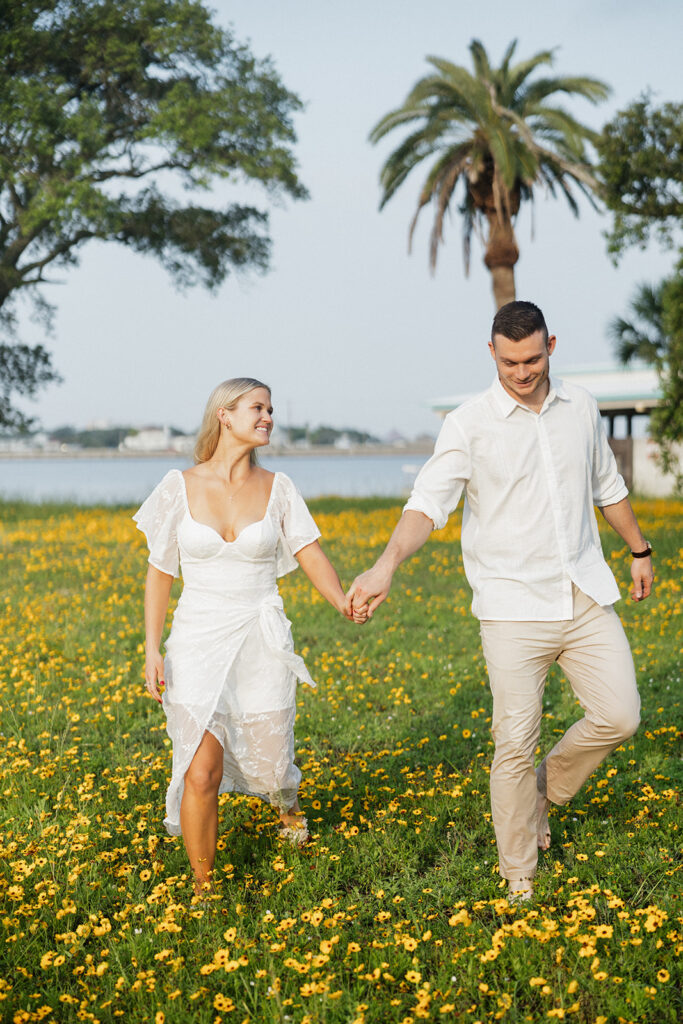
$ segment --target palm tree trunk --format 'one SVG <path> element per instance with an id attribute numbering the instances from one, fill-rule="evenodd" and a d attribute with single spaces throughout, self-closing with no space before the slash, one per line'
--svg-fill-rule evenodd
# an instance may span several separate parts
<path id="1" fill-rule="evenodd" d="M 505 218 L 501 221 L 495 212 L 486 213 L 489 224 L 489 233 L 484 261 L 492 276 L 492 284 L 496 309 L 509 302 L 516 298 L 514 275 L 514 267 L 519 257 L 519 251 L 516 241 L 512 224 L 509 219 Z"/>
<path id="2" fill-rule="evenodd" d="M 515 300 L 516 294 L 514 274 L 514 270 L 512 266 L 501 266 L 503 265 L 490 268 L 492 279 L 492 285 L 496 310 L 507 303 Z"/>

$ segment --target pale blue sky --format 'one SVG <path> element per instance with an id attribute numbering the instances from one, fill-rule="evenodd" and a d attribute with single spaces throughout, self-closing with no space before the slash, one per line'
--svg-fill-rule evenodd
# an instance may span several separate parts
<path id="1" fill-rule="evenodd" d="M 50 343 L 66 383 L 46 390 L 31 408 L 47 426 L 103 420 L 138 424 L 167 422 L 192 430 L 213 385 L 231 375 L 253 375 L 270 383 L 279 422 L 353 426 L 384 434 L 394 428 L 408 434 L 439 427 L 427 401 L 433 396 L 477 390 L 488 385 L 494 370 L 486 345 L 493 308 L 488 272 L 474 243 L 470 279 L 464 279 L 459 218 L 450 221 L 435 278 L 429 275 L 427 257 L 430 211 L 423 212 L 411 257 L 405 246 L 422 174 L 419 169 L 382 213 L 378 212 L 380 165 L 401 136 L 374 147 L 367 142 L 368 131 L 385 112 L 400 104 L 413 83 L 427 71 L 425 56 L 434 54 L 469 66 L 468 44 L 473 37 L 481 39 L 496 64 L 510 40 L 517 36 L 519 58 L 557 46 L 554 72 L 599 76 L 614 88 L 610 101 L 595 108 L 582 100 L 570 101 L 572 113 L 596 127 L 649 86 L 658 102 L 680 99 L 680 40 L 683 36 L 683 6 L 673 0 L 642 2 L 463 2 L 459 0 L 305 2 L 299 0 L 220 0 L 211 6 L 260 57 L 270 53 L 287 86 L 299 94 L 307 107 L 297 118 L 299 171 L 313 198 L 271 211 L 272 273 L 246 280 L 229 279 L 215 297 L 198 288 L 182 295 L 156 263 L 113 246 L 91 244 L 83 250 L 80 265 L 44 294 L 57 305 L 56 336 Z M 581 201 L 582 217 L 576 221 L 565 202 L 538 197 L 533 241 L 529 213 L 518 218 L 517 233 L 522 255 L 517 267 L 517 294 L 540 303 L 558 340 L 554 369 L 611 361 L 605 326 L 612 316 L 623 311 L 637 281 L 658 279 L 672 268 L 672 255 L 656 248 L 627 254 L 616 270 L 608 260 L 602 233 L 609 222 Z M 26 320 L 24 341 L 41 341 L 39 330 Z"/>

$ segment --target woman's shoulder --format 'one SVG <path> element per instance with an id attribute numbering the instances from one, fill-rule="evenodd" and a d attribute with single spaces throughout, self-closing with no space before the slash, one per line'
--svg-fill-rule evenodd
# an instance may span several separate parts
<path id="1" fill-rule="evenodd" d="M 277 494 L 286 499 L 290 498 L 299 493 L 298 489 L 294 481 L 285 473 L 281 471 L 277 471 L 272 474 L 274 478 L 272 484 L 272 493 Z"/>
<path id="2" fill-rule="evenodd" d="M 156 486 L 150 496 L 155 495 L 160 498 L 164 498 L 179 504 L 184 500 L 185 490 L 185 486 L 183 472 L 179 469 L 171 468 L 163 477 Z"/>
<path id="3" fill-rule="evenodd" d="M 185 506 L 185 491 L 182 473 L 179 469 L 170 469 L 157 484 L 145 500 L 133 517 L 137 524 L 153 520 L 167 520 L 170 516 L 173 521 L 181 514 Z"/>
<path id="4" fill-rule="evenodd" d="M 173 468 L 168 470 L 161 480 L 158 486 L 164 486 L 172 489 L 175 491 L 183 488 L 184 484 L 184 472 L 178 468 Z"/>

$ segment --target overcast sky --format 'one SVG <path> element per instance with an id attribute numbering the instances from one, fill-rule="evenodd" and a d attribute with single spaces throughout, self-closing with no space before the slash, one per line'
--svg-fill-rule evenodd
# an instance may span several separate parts
<path id="1" fill-rule="evenodd" d="M 423 212 L 410 257 L 407 253 L 407 232 L 424 171 L 419 168 L 380 214 L 378 176 L 383 159 L 400 142 L 400 132 L 373 148 L 366 139 L 371 128 L 387 111 L 401 104 L 414 82 L 429 70 L 424 58 L 430 53 L 470 67 L 469 41 L 479 37 L 497 65 L 508 43 L 517 36 L 519 60 L 556 46 L 555 73 L 595 75 L 613 86 L 612 98 L 596 108 L 579 99 L 566 101 L 573 114 L 596 128 L 649 87 L 656 101 L 680 100 L 680 41 L 683 37 L 683 6 L 675 0 L 576 0 L 572 3 L 439 0 L 288 0 L 219 0 L 210 6 L 258 56 L 271 55 L 284 81 L 306 104 L 297 119 L 299 175 L 312 194 L 308 202 L 289 203 L 271 212 L 272 270 L 266 277 L 230 278 L 215 296 L 198 287 L 183 295 L 155 262 L 118 247 L 91 242 L 82 252 L 80 266 L 62 275 L 62 284 L 44 291 L 57 306 L 56 335 L 49 343 L 65 383 L 48 388 L 29 409 L 48 427 L 106 421 L 138 424 L 167 423 L 193 430 L 212 387 L 227 376 L 251 375 L 271 383 L 277 421 L 356 427 L 384 435 L 394 428 L 409 435 L 439 427 L 428 399 L 486 388 L 494 370 L 486 345 L 494 307 L 480 246 L 474 243 L 470 279 L 464 279 L 459 218 L 451 218 L 435 277 L 428 272 L 429 209 Z M 603 233 L 609 223 L 582 201 L 579 221 L 563 200 L 538 197 L 532 225 L 528 211 L 518 219 L 517 296 L 540 303 L 558 343 L 552 366 L 559 369 L 612 361 L 605 324 L 624 309 L 637 282 L 658 280 L 672 268 L 673 256 L 653 246 L 646 253 L 631 251 L 615 270 L 607 257 Z M 42 341 L 39 328 L 25 319 L 23 341 Z"/>

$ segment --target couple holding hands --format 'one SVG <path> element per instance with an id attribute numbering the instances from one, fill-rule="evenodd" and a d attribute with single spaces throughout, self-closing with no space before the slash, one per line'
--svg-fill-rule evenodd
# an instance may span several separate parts
<path id="1" fill-rule="evenodd" d="M 620 595 L 602 552 L 593 505 L 631 550 L 634 601 L 648 597 L 653 581 L 651 549 L 640 531 L 610 449 L 595 400 L 585 390 L 549 377 L 549 360 L 556 344 L 537 305 L 516 301 L 502 307 L 494 318 L 489 346 L 498 371 L 491 387 L 449 414 L 387 546 L 373 568 L 356 578 L 346 597 L 336 572 L 318 543 L 320 533 L 296 487 L 286 475 L 258 467 L 254 452 L 268 443 L 273 424 L 270 388 L 249 377 L 220 383 L 209 398 L 195 448 L 195 465 L 184 472 L 171 469 L 133 517 L 147 539 L 150 554 L 145 588 L 146 688 L 164 708 L 173 748 L 172 776 L 167 794 L 165 825 L 170 834 L 183 836 L 198 893 L 211 882 L 218 832 L 218 794 L 229 790 L 260 796 L 279 809 L 282 837 L 297 845 L 309 835 L 297 798 L 300 773 L 293 760 L 297 680 L 315 686 L 302 659 L 295 653 L 276 580 L 299 565 L 320 593 L 350 620 L 363 624 L 387 596 L 395 570 L 445 524 L 465 491 L 462 534 L 463 565 L 473 593 L 472 612 L 479 620 L 492 695 L 495 750 L 490 776 L 492 812 L 501 876 L 508 880 L 511 901 L 531 899 L 538 850 L 549 847 L 548 808 L 569 801 L 603 759 L 638 728 L 640 705 L 630 648 L 613 605 Z M 553 661 L 561 665 L 584 712 L 535 769 L 546 674 Z M 172 584 L 182 564 L 183 586 L 163 658 L 159 650 Z"/>

